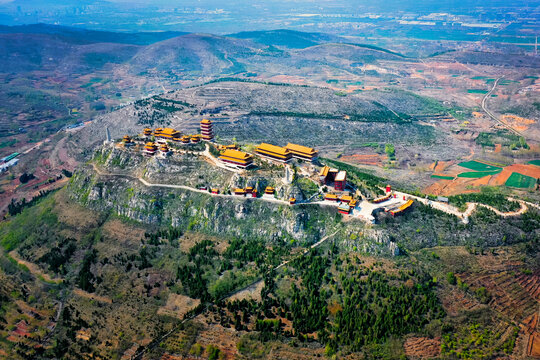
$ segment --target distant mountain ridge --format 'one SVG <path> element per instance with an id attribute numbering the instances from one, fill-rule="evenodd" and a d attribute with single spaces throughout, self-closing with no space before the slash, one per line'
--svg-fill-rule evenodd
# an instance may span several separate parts
<path id="1" fill-rule="evenodd" d="M 90 30 L 79 28 L 61 26 L 44 24 L 33 24 L 29 25 L 11 26 L 0 25 L 0 34 L 15 34 L 19 33 L 26 34 L 45 34 L 57 37 L 60 40 L 76 44 L 86 44 L 103 42 L 129 44 L 134 45 L 146 45 L 176 37 L 189 34 L 185 32 L 147 32 L 129 33 L 113 32 Z"/>
<path id="2" fill-rule="evenodd" d="M 276 30 L 247 32 L 224 36 L 175 32 L 153 33 L 125 33 L 107 32 L 41 24 L 19 26 L 0 26 L 0 71 L 17 73 L 39 70 L 52 70 L 61 72 L 69 76 L 90 73 L 95 70 L 101 70 L 106 66 L 113 67 L 126 66 L 131 74 L 141 74 L 150 70 L 159 72 L 165 76 L 171 75 L 192 78 L 200 76 L 227 76 L 247 71 L 262 72 L 269 63 L 287 67 L 294 63 L 301 64 L 305 61 L 318 61 L 318 59 L 337 63 L 336 55 L 366 62 L 378 58 L 391 58 L 404 56 L 389 50 L 361 44 L 350 44 L 349 40 L 333 35 L 285 30 Z"/>
<path id="3" fill-rule="evenodd" d="M 227 35 L 227 37 L 242 39 L 248 39 L 258 43 L 270 46 L 281 46 L 292 49 L 300 49 L 329 42 L 344 43 L 349 41 L 346 38 L 329 34 L 321 33 L 313 33 L 282 29 L 276 29 L 278 30 L 256 31 L 246 31 Z"/>

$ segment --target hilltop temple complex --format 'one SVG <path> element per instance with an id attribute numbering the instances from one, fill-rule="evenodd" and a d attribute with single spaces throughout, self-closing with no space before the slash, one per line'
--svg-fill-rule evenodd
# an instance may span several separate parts
<path id="1" fill-rule="evenodd" d="M 254 149 L 253 154 L 240 150 L 237 144 L 226 145 L 222 144 L 211 145 L 218 151 L 220 155 L 214 155 L 221 164 L 234 169 L 244 170 L 257 167 L 253 166 L 255 155 L 262 159 L 284 164 L 291 162 L 293 158 L 298 160 L 298 166 L 307 166 L 314 172 L 312 180 L 320 186 L 333 186 L 334 193 L 327 192 L 321 196 L 319 191 L 320 199 L 328 204 L 336 206 L 339 213 L 356 217 L 361 217 L 367 221 L 374 222 L 372 210 L 380 208 L 393 216 L 400 215 L 413 204 L 413 199 L 397 199 L 390 186 L 385 186 L 386 194 L 370 201 L 362 200 L 362 194 L 351 195 L 348 190 L 354 189 L 353 184 L 347 184 L 347 172 L 324 165 L 319 171 L 311 163 L 316 162 L 318 158 L 318 152 L 313 148 L 293 143 L 289 143 L 284 147 L 262 142 Z M 134 149 L 142 149 L 142 153 L 147 156 L 157 156 L 165 158 L 176 152 L 182 152 L 178 146 L 196 144 L 202 141 L 212 142 L 215 134 L 212 121 L 203 118 L 200 122 L 200 134 L 189 135 L 172 128 L 158 128 L 153 131 L 149 128 L 145 128 L 140 136 L 133 138 L 126 134 L 122 139 L 121 146 L 127 148 L 135 145 Z M 273 198 L 277 195 L 276 187 L 270 186 L 258 190 L 250 185 L 243 188 L 235 188 L 227 191 L 235 196 Z M 214 195 L 224 195 L 215 184 L 200 186 L 199 190 L 204 190 Z M 291 206 L 306 200 L 297 201 L 296 196 L 289 196 L 286 201 Z M 283 180 L 283 184 L 291 184 L 293 178 L 286 175 L 287 180 Z M 290 170 L 289 166 L 285 165 L 285 173 L 289 174 Z M 300 165 L 305 161 L 308 165 Z"/>

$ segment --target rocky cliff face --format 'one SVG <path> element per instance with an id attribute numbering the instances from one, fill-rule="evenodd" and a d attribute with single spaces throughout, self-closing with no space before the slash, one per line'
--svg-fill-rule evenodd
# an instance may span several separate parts
<path id="1" fill-rule="evenodd" d="M 312 243 L 342 227 L 339 215 L 332 209 L 311 205 L 292 207 L 254 199 L 229 197 L 218 197 L 179 189 L 147 188 L 135 179 L 118 176 L 99 176 L 88 168 L 75 174 L 68 188 L 71 198 L 92 209 L 100 211 L 111 211 L 116 214 L 139 222 L 159 226 L 183 227 L 192 230 L 239 237 L 249 236 L 276 241 L 295 241 Z M 255 179 L 253 185 L 258 184 Z"/>

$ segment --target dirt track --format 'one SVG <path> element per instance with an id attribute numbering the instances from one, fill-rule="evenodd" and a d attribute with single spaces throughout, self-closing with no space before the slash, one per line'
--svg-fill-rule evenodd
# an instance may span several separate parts
<path id="1" fill-rule="evenodd" d="M 37 265 L 24 260 L 20 258 L 15 250 L 14 250 L 9 253 L 9 254 L 13 259 L 17 261 L 18 264 L 25 266 L 29 269 L 30 273 L 35 276 L 43 279 L 47 282 L 62 283 L 64 280 L 61 278 L 51 278 L 48 274 L 43 272 Z"/>

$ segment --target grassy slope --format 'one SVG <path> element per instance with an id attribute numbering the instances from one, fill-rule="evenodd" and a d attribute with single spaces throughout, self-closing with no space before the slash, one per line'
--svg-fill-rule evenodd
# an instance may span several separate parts
<path id="1" fill-rule="evenodd" d="M 369 232 L 355 224 L 345 227 L 336 242 L 329 243 L 308 258 L 292 262 L 275 276 L 275 289 L 266 279 L 267 295 L 264 302 L 238 306 L 253 317 L 238 322 L 227 306 L 221 305 L 208 311 L 220 316 L 223 326 L 256 328 L 253 347 L 263 346 L 259 341 L 271 341 L 280 349 L 294 337 L 284 328 L 274 326 L 276 320 L 289 318 L 297 330 L 310 338 L 318 328 L 321 346 L 314 343 L 315 350 L 326 344 L 329 352 L 364 351 L 376 357 L 388 357 L 390 353 L 401 353 L 402 336 L 410 333 L 422 336 L 443 336 L 446 348 L 461 352 L 470 351 L 479 345 L 468 345 L 465 349 L 458 340 L 467 336 L 466 329 L 476 326 L 490 331 L 489 340 L 480 344 L 482 353 L 499 354 L 504 352 L 500 344 L 509 339 L 505 334 L 500 342 L 492 333 L 502 321 L 498 314 L 480 306 L 466 317 L 440 313 L 434 293 L 445 302 L 450 293 L 460 291 L 475 299 L 481 285 L 467 279 L 470 288 L 448 284 L 444 279 L 448 272 L 482 272 L 482 265 L 474 260 L 493 246 L 511 244 L 521 256 L 521 269 L 534 272 L 535 237 L 540 227 L 540 214 L 533 212 L 519 219 L 502 219 L 485 210 L 472 217 L 469 225 L 463 225 L 456 219 L 423 206 L 418 206 L 400 218 L 387 218 L 377 230 L 385 230 L 409 255 L 390 260 L 359 256 L 361 261 L 353 260 L 364 251 L 373 252 L 378 243 L 370 241 Z M 178 320 L 157 315 L 158 308 L 165 304 L 171 292 L 212 301 L 260 276 L 269 265 L 274 266 L 300 252 L 302 248 L 281 242 L 247 237 L 235 239 L 189 232 L 187 224 L 176 229 L 164 228 L 158 233 L 158 229 L 86 209 L 68 200 L 64 190 L 48 197 L 0 226 L 0 243 L 8 250 L 15 249 L 21 257 L 38 265 L 43 271 L 65 279 L 64 296 L 66 308 L 55 334 L 56 347 L 47 349 L 47 357 L 68 352 L 73 356 L 90 351 L 108 358 L 116 356 L 136 342 L 140 343 L 157 336 L 158 329 L 169 329 Z M 389 312 L 402 307 L 403 294 L 412 302 L 426 295 L 430 300 L 400 327 L 396 327 Z M 368 312 L 355 310 L 348 305 L 358 291 L 371 295 L 354 301 L 369 309 L 379 309 L 379 299 L 384 298 L 391 306 L 375 317 L 365 317 Z M 76 248 L 56 271 L 51 270 L 50 254 L 55 248 L 64 256 L 71 241 Z M 453 252 L 453 244 L 466 244 L 471 253 L 457 261 L 448 258 Z M 75 341 L 74 336 L 81 328 L 88 328 L 94 336 L 90 342 Z M 393 337 L 368 333 L 388 321 Z M 362 331 L 350 332 L 345 315 L 355 322 L 365 321 Z M 62 298 L 61 293 L 53 292 L 52 298 L 42 295 L 48 305 L 55 297 Z M 321 314 L 326 331 L 315 323 Z M 92 274 L 85 286 L 82 274 Z M 6 317 L 11 325 L 17 318 L 10 315 Z M 244 339 L 233 332 L 234 342 Z M 167 348 L 158 348 L 152 351 L 162 354 Z M 293 298 L 296 304 L 306 304 L 299 307 L 290 305 Z M 9 314 L 14 314 L 14 308 L 8 308 Z M 10 266 L 3 264 L 3 273 Z M 409 288 L 411 283 L 422 287 Z M 438 245 L 434 250 L 423 249 Z M 25 272 L 11 268 L 11 272 Z M 325 332 L 333 335 L 325 339 Z"/>

